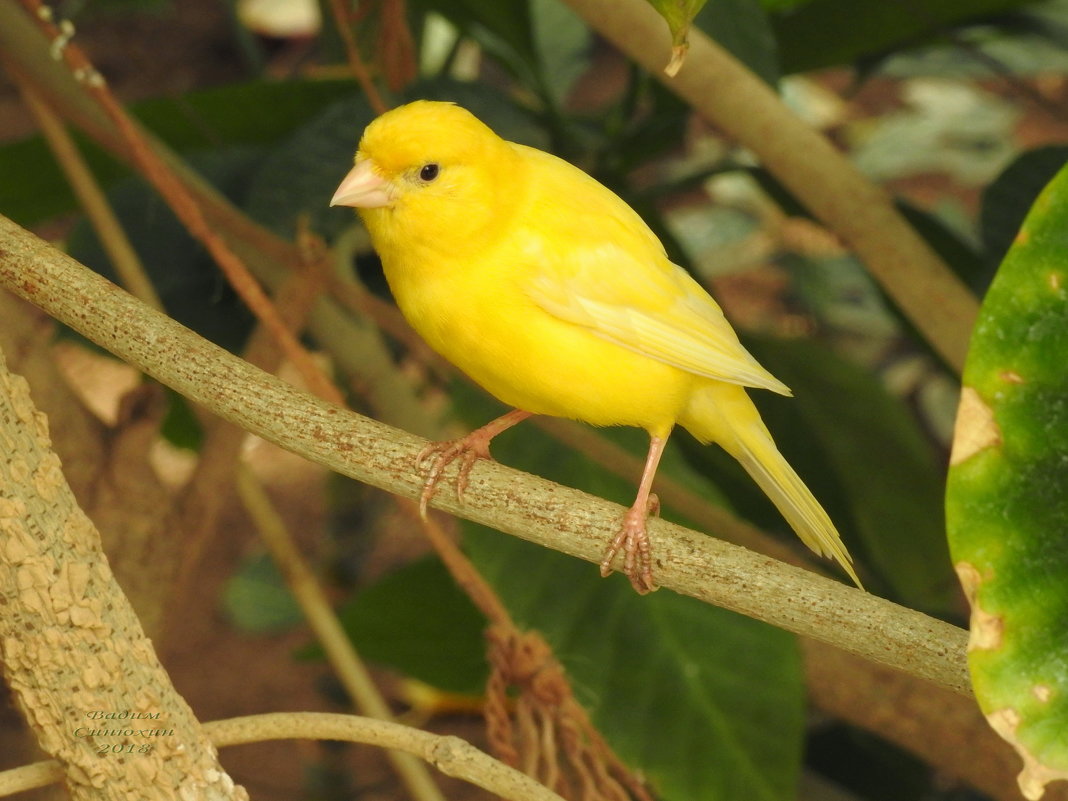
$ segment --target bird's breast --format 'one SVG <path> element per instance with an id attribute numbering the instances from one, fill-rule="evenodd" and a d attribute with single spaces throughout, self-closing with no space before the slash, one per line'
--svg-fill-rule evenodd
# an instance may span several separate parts
<path id="1" fill-rule="evenodd" d="M 504 403 L 530 412 L 575 419 L 597 425 L 634 425 L 665 435 L 685 406 L 695 377 L 678 369 L 633 352 L 570 323 L 558 319 L 536 305 L 522 289 L 521 277 L 495 266 L 484 270 L 468 262 L 463 269 L 445 259 L 434 269 L 417 271 L 386 264 L 386 275 L 402 313 L 430 346 Z"/>

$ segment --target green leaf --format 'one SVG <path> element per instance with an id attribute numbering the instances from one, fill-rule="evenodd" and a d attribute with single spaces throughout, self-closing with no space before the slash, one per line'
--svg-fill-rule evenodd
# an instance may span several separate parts
<path id="1" fill-rule="evenodd" d="M 946 496 L 948 534 L 953 559 L 972 608 L 969 662 L 977 701 L 993 728 L 1023 755 L 1025 767 L 1018 780 L 1026 798 L 1037 799 L 1048 781 L 1068 778 L 1068 594 L 1068 418 L 1068 266 L 1068 170 L 1063 168 L 1037 199 L 1000 268 L 983 303 L 969 351 Z"/>
<path id="2" fill-rule="evenodd" d="M 664 591 L 640 598 L 622 576 L 600 579 L 595 566 L 487 529 L 465 524 L 465 546 L 521 626 L 539 629 L 568 670 L 580 701 L 586 705 L 599 729 L 623 759 L 649 777 L 658 795 L 668 801 L 717 801 L 736 798 L 793 799 L 798 772 L 803 729 L 803 689 L 795 638 L 759 622 Z M 570 454 L 528 422 L 494 440 L 494 454 L 500 461 L 630 505 L 637 486 L 595 467 L 582 456 Z M 476 391 L 458 385 L 454 398 L 473 424 L 483 424 L 501 409 Z M 634 429 L 606 429 L 601 432 L 643 454 L 649 441 L 645 432 Z M 686 471 L 677 453 L 670 446 L 661 467 L 665 472 Z"/>
<path id="3" fill-rule="evenodd" d="M 540 630 L 568 671 L 580 699 L 607 740 L 626 762 L 648 777 L 657 795 L 667 801 L 718 801 L 743 796 L 752 799 L 793 799 L 798 772 L 803 721 L 802 686 L 796 641 L 788 634 L 735 614 L 665 591 L 641 598 L 621 576 L 600 580 L 593 566 L 486 529 L 465 524 L 465 542 L 477 564 L 492 583 L 520 625 Z"/>
<path id="4" fill-rule="evenodd" d="M 274 142 L 304 122 L 326 104 L 352 92 L 352 83 L 345 81 L 292 81 L 241 84 L 191 93 L 182 97 L 147 100 L 133 105 L 130 110 L 151 130 L 178 151 L 238 144 L 259 145 Z M 0 206 L 5 214 L 23 226 L 30 226 L 44 219 L 75 209 L 76 203 L 65 180 L 40 136 L 0 146 Z M 109 156 L 76 133 L 75 138 L 95 176 L 106 188 L 128 173 Z"/>
<path id="5" fill-rule="evenodd" d="M 588 28 L 579 16 L 560 0 L 530 0 L 531 32 L 538 69 L 545 91 L 553 106 L 558 108 L 563 105 L 575 81 L 589 67 L 592 36 Z"/>
<path id="6" fill-rule="evenodd" d="M 536 68 L 537 59 L 531 32 L 531 23 L 528 0 L 516 0 L 504 3 L 475 0 L 414 0 L 414 8 L 422 13 L 435 12 L 447 18 L 452 24 L 479 43 L 486 51 L 496 57 L 532 89 L 537 87 Z"/>
<path id="7" fill-rule="evenodd" d="M 249 215 L 286 238 L 295 237 L 297 219 L 305 215 L 312 230 L 330 239 L 354 223 L 353 210 L 343 207 L 329 207 L 330 198 L 351 165 L 358 141 L 364 129 L 375 116 L 363 96 L 354 96 L 332 104 L 304 124 L 260 164 L 252 179 L 244 206 Z"/>
<path id="8" fill-rule="evenodd" d="M 426 683 L 446 691 L 471 694 L 482 693 L 489 675 L 485 655 L 484 618 L 457 586 L 439 559 L 426 558 L 400 568 L 360 592 L 339 610 L 339 618 L 348 635 L 362 655 L 368 659 L 388 665 Z"/>
<path id="9" fill-rule="evenodd" d="M 774 14 L 772 22 L 780 48 L 781 66 L 786 74 L 852 63 L 864 57 L 872 57 L 909 46 L 938 34 L 950 26 L 962 24 L 1025 5 L 1035 0 L 944 0 L 924 4 L 921 14 L 908 4 L 883 0 L 814 0 Z"/>
<path id="10" fill-rule="evenodd" d="M 222 600 L 224 612 L 234 625 L 249 632 L 263 634 L 283 631 L 292 627 L 303 619 L 299 606 L 288 590 L 273 560 L 264 553 L 246 560 L 224 588 Z"/>
<path id="11" fill-rule="evenodd" d="M 169 387 L 163 386 L 169 402 L 167 414 L 160 427 L 160 433 L 169 442 L 177 447 L 198 451 L 202 443 L 204 433 L 203 428 L 193 411 L 191 404 L 181 395 Z"/>
<path id="12" fill-rule="evenodd" d="M 252 317 L 203 248 L 190 237 L 184 227 L 155 193 L 138 179 L 130 178 L 120 183 L 108 196 L 112 206 L 170 315 L 180 322 L 220 345 L 234 351 L 240 348 L 251 330 Z M 189 161 L 221 191 L 234 201 L 244 194 L 251 174 L 262 156 L 258 149 L 219 149 L 192 157 Z M 91 226 L 82 220 L 69 238 L 68 249 L 73 257 L 113 281 L 118 280 Z"/>
<path id="13" fill-rule="evenodd" d="M 670 63 L 666 66 L 665 71 L 670 75 L 676 74 L 681 65 L 688 46 L 687 37 L 690 27 L 698 13 L 705 4 L 706 0 L 647 0 L 665 20 L 667 24 L 672 37 L 672 54 Z"/>
<path id="14" fill-rule="evenodd" d="M 778 45 L 768 15 L 758 0 L 714 0 L 703 8 L 696 18 L 696 26 L 710 36 L 770 85 L 775 86 L 780 78 L 778 55 Z"/>

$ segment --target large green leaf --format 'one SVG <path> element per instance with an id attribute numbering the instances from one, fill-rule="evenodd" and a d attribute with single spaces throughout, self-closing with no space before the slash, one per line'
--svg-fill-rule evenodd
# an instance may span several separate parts
<path id="1" fill-rule="evenodd" d="M 624 760 L 647 775 L 658 796 L 668 800 L 793 799 L 799 763 L 803 720 L 800 666 L 795 640 L 785 633 L 731 613 L 666 591 L 640 598 L 621 576 L 602 581 L 590 565 L 489 530 L 469 528 L 466 540 L 474 558 L 521 624 L 541 631 L 553 646 L 599 729 Z"/>
<path id="2" fill-rule="evenodd" d="M 865 57 L 873 57 L 923 41 L 951 26 L 979 20 L 986 16 L 1023 6 L 1035 0 L 940 0 L 934 3 L 923 3 L 921 14 L 909 3 L 880 0 L 814 0 L 779 12 L 771 19 L 779 43 L 781 64 L 785 73 L 801 72 L 836 65 L 849 64 Z"/>
<path id="3" fill-rule="evenodd" d="M 985 299 L 969 352 L 946 497 L 947 527 L 953 559 L 972 607 L 969 665 L 979 705 L 995 730 L 1018 750 L 1025 762 L 1019 785 L 1029 799 L 1040 797 L 1047 782 L 1068 776 L 1068 582 L 1068 363 L 1068 170 L 1063 168 L 1038 198 L 1000 268 Z"/>
<path id="4" fill-rule="evenodd" d="M 306 120 L 329 102 L 354 91 L 350 81 L 292 82 L 250 83 L 190 93 L 180 98 L 159 98 L 136 103 L 130 109 L 146 126 L 174 148 L 181 151 L 238 144 L 259 145 L 274 142 Z M 0 209 L 19 224 L 27 226 L 75 208 L 75 200 L 41 137 L 33 137 L 0 147 Z M 76 136 L 95 175 L 106 187 L 126 173 L 117 163 L 83 138 Z"/>
<path id="5" fill-rule="evenodd" d="M 697 26 L 721 45 L 769 84 L 776 85 L 780 77 L 777 42 L 767 14 L 758 0 L 712 0 L 700 12 L 695 21 Z"/>
<path id="6" fill-rule="evenodd" d="M 252 327 L 252 317 L 202 246 L 194 240 L 158 195 L 138 179 L 128 178 L 119 182 L 109 194 L 109 200 L 169 314 L 201 335 L 232 351 L 240 348 Z M 235 203 L 243 197 L 252 174 L 263 155 L 259 148 L 227 148 L 194 155 L 189 162 Z M 75 228 L 68 242 L 68 250 L 73 257 L 113 281 L 118 280 L 106 254 L 88 222 L 82 221 Z"/>
<path id="7" fill-rule="evenodd" d="M 870 587 L 912 607 L 945 617 L 957 613 L 957 595 L 943 534 L 942 477 L 934 452 L 905 404 L 888 393 L 876 376 L 836 355 L 825 346 L 811 341 L 749 340 L 745 342 L 756 358 L 795 392 L 791 399 L 756 390 L 751 393 L 779 448 L 835 522 L 854 557 L 864 566 Z M 701 447 L 688 438 L 683 440 L 688 458 L 722 488 L 739 514 L 766 530 L 776 531 L 791 540 L 795 537 L 781 516 L 741 467 L 718 447 Z"/>
<path id="8" fill-rule="evenodd" d="M 303 217 L 315 232 L 330 238 L 354 224 L 352 210 L 345 207 L 329 207 L 329 200 L 351 165 L 359 137 L 375 115 L 362 96 L 353 96 L 332 104 L 311 118 L 264 160 L 254 174 L 244 206 L 250 216 L 289 239 L 295 236 L 297 220 Z"/>
<path id="9" fill-rule="evenodd" d="M 459 589 L 439 560 L 426 558 L 394 571 L 360 592 L 339 610 L 339 619 L 351 639 L 364 657 L 394 667 L 413 677 L 446 691 L 474 694 L 483 691 L 488 674 L 483 633 L 485 622 L 481 614 Z"/>
<path id="10" fill-rule="evenodd" d="M 648 776 L 658 795 L 670 801 L 716 801 L 743 796 L 756 799 L 793 799 L 803 733 L 803 692 L 797 648 L 793 637 L 761 623 L 664 591 L 640 598 L 622 576 L 601 579 L 592 565 L 486 529 L 465 526 L 468 551 L 521 625 L 538 629 L 553 646 L 598 727 L 621 756 Z M 503 462 L 629 504 L 637 487 L 595 467 L 582 456 L 571 455 L 528 423 L 502 435 L 494 444 L 494 455 Z M 459 405 L 475 424 L 485 422 L 498 411 L 471 389 L 458 390 Z M 648 438 L 642 431 L 609 429 L 602 432 L 643 452 Z M 687 470 L 670 447 L 662 468 L 668 473 Z"/>

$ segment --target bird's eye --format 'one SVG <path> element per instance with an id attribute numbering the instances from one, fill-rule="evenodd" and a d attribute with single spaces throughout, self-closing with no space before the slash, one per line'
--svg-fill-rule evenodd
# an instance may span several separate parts
<path id="1" fill-rule="evenodd" d="M 436 163 L 429 163 L 420 168 L 419 176 L 422 181 L 429 182 L 433 181 L 438 177 L 440 170 L 440 166 Z"/>

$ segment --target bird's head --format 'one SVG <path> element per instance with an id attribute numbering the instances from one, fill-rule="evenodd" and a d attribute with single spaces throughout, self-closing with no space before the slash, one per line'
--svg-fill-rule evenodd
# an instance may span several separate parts
<path id="1" fill-rule="evenodd" d="M 392 240 L 402 239 L 408 242 L 455 240 L 459 236 L 475 236 L 482 227 L 501 217 L 517 161 L 514 149 L 468 111 L 454 104 L 434 101 L 416 101 L 390 111 L 377 118 L 366 129 L 360 141 L 354 166 L 336 190 L 330 204 L 356 207 L 369 230 L 377 248 L 389 245 Z"/>

